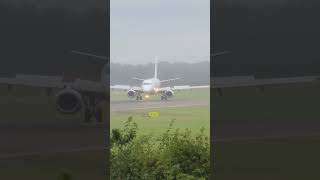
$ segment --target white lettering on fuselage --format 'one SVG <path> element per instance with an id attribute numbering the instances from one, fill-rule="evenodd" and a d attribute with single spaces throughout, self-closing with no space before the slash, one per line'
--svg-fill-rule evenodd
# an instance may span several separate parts
<path id="1" fill-rule="evenodd" d="M 160 84 L 161 84 L 159 79 L 155 78 L 151 78 L 153 79 L 148 79 L 143 81 L 142 84 L 142 89 L 144 93 L 149 94 L 157 94 L 158 89 L 160 88 Z"/>

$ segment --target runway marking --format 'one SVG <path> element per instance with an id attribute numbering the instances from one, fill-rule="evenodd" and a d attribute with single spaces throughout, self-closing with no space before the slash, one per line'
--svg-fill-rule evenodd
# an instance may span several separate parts
<path id="1" fill-rule="evenodd" d="M 207 106 L 210 104 L 193 104 L 189 105 L 182 105 L 162 106 L 149 107 L 137 108 L 133 108 L 119 109 L 111 110 L 111 112 L 127 111 L 133 110 L 137 110 L 152 109 L 167 108 L 183 107 L 201 106 Z"/>

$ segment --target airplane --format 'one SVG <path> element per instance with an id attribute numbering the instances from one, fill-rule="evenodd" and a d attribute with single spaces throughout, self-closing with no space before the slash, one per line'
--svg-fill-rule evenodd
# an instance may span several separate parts
<path id="1" fill-rule="evenodd" d="M 186 85 L 182 86 L 166 87 L 161 87 L 161 83 L 173 81 L 180 79 L 181 78 L 176 78 L 164 80 L 159 80 L 157 74 L 158 76 L 158 57 L 156 57 L 155 67 L 154 72 L 154 77 L 147 79 L 143 79 L 135 77 L 131 78 L 137 80 L 142 81 L 141 87 L 131 87 L 127 85 L 118 85 L 110 86 L 111 90 L 123 90 L 127 91 L 127 96 L 130 98 L 136 98 L 137 101 L 143 99 L 141 94 L 144 94 L 145 99 L 147 100 L 149 99 L 151 95 L 160 94 L 161 94 L 161 100 L 168 100 L 168 98 L 172 98 L 174 95 L 174 91 L 177 90 L 196 89 L 203 88 L 207 88 L 211 87 L 209 85 L 197 86 L 190 86 Z"/>
<path id="2" fill-rule="evenodd" d="M 55 94 L 56 104 L 56 108 L 59 112 L 67 114 L 74 114 L 79 112 L 82 110 L 84 114 L 84 122 L 87 123 L 92 122 L 92 117 L 94 117 L 98 123 L 103 123 L 101 102 L 109 100 L 109 90 L 117 86 L 111 86 L 107 84 L 108 74 L 105 70 L 108 69 L 108 62 L 110 59 L 104 56 L 98 56 L 93 54 L 76 51 L 71 51 L 72 53 L 91 57 L 96 59 L 95 61 L 104 65 L 101 75 L 101 81 L 99 82 L 86 80 L 75 78 L 71 80 L 67 80 L 62 76 L 54 76 L 24 75 L 18 74 L 14 77 L 0 77 L 0 85 L 6 85 L 9 92 L 13 92 L 14 86 L 25 86 L 43 88 L 48 96 L 52 95 L 54 91 L 52 90 L 58 90 Z M 320 79 L 320 76 L 308 76 L 296 77 L 278 78 L 258 79 L 253 75 L 251 76 L 241 76 L 219 77 L 215 77 L 211 78 L 211 88 L 217 89 L 220 96 L 223 95 L 222 90 L 226 88 L 239 87 L 258 87 L 264 91 L 264 87 L 268 85 L 288 84 L 293 83 L 313 82 Z M 164 97 L 173 95 L 173 90 L 184 89 L 190 89 L 190 86 L 176 86 L 172 88 L 168 87 L 162 88 L 160 87 L 161 81 L 157 77 L 157 69 L 155 66 L 155 74 L 154 78 L 144 80 L 140 79 L 142 82 L 142 87 L 137 89 L 129 88 L 128 95 L 132 96 L 141 93 L 141 89 L 147 92 L 160 92 L 164 93 Z M 227 51 L 210 54 L 211 57 L 214 57 L 230 53 Z M 166 81 L 174 80 L 173 78 Z M 199 88 L 205 88 L 200 86 L 199 86 Z M 139 95 L 139 101 L 141 98 Z"/>

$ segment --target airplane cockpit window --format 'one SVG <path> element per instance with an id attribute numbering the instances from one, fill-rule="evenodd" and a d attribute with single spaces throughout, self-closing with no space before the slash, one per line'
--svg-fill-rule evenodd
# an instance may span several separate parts
<path id="1" fill-rule="evenodd" d="M 145 83 L 142 84 L 144 85 L 152 85 L 152 83 L 145 82 Z"/>

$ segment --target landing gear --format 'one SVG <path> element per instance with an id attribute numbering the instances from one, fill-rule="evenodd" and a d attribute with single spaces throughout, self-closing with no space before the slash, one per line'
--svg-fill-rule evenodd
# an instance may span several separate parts
<path id="1" fill-rule="evenodd" d="M 86 123 L 90 122 L 91 116 L 91 110 L 87 107 L 85 107 L 84 112 L 84 122 Z"/>
<path id="2" fill-rule="evenodd" d="M 167 100 L 167 96 L 161 96 L 161 100 Z"/>
<path id="3" fill-rule="evenodd" d="M 136 98 L 137 101 L 142 100 L 142 96 L 141 95 L 137 95 Z"/>
<path id="4" fill-rule="evenodd" d="M 101 101 L 99 98 L 91 96 L 85 96 L 84 99 L 84 123 L 88 124 L 94 122 L 92 119 L 94 117 L 96 123 L 102 123 L 103 121 L 103 116 L 102 109 L 101 104 L 100 106 Z"/>
<path id="5" fill-rule="evenodd" d="M 100 107 L 99 106 L 96 110 L 96 115 L 95 116 L 98 123 L 102 123 L 103 119 L 101 118 L 103 117 L 102 114 L 102 108 Z"/>

